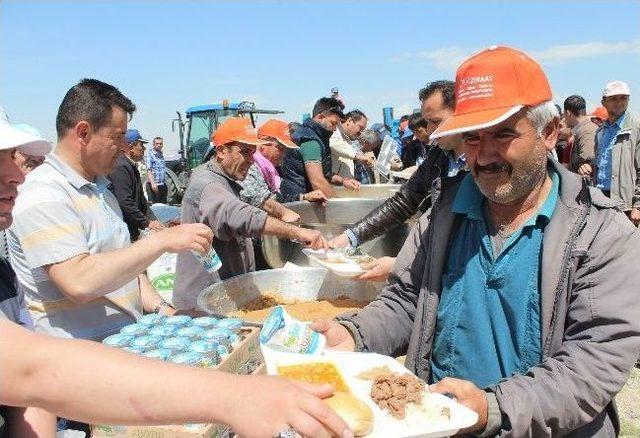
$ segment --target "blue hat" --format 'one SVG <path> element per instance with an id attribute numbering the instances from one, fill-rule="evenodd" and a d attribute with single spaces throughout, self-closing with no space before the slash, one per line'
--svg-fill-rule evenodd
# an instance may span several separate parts
<path id="1" fill-rule="evenodd" d="M 143 143 L 148 143 L 149 141 L 142 138 L 141 134 L 140 133 L 137 129 L 129 129 L 126 131 L 125 138 L 127 143 L 130 144 L 139 141 Z"/>

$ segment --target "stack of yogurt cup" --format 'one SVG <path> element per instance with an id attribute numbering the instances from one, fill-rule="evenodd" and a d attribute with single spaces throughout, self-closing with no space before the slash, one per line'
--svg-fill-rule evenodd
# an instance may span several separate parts
<path id="1" fill-rule="evenodd" d="M 241 329 L 243 321 L 237 318 L 229 318 L 221 319 L 206 316 L 193 319 L 187 315 L 173 316 L 167 316 L 155 314 L 144 315 L 137 323 L 123 327 L 120 332 L 104 339 L 103 344 L 119 348 L 148 357 L 181 364 L 209 367 L 217 366 L 233 349 L 242 339 Z"/>

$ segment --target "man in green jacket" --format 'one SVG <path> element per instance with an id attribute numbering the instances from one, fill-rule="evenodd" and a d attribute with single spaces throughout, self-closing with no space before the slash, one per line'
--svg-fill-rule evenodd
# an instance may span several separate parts
<path id="1" fill-rule="evenodd" d="M 457 400 L 478 413 L 479 421 L 465 432 L 489 436 L 614 436 L 619 426 L 612 400 L 626 381 L 640 350 L 640 327 L 637 288 L 640 283 L 640 233 L 599 190 L 587 187 L 579 176 L 569 172 L 548 155 L 557 141 L 559 115 L 553 103 L 550 86 L 539 64 L 524 53 L 505 47 L 492 47 L 464 61 L 456 75 L 456 106 L 454 115 L 437 128 L 431 139 L 461 133 L 470 174 L 457 184 L 445 186 L 428 217 L 423 216 L 402 249 L 386 286 L 377 299 L 358 313 L 341 317 L 338 321 L 317 321 L 312 328 L 326 334 L 329 348 L 377 352 L 392 356 L 406 355 L 405 366 L 432 385 L 431 391 L 452 394 Z"/>

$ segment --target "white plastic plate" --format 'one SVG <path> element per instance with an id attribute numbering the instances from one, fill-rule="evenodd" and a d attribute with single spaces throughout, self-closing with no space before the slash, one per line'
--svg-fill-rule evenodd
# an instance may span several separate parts
<path id="1" fill-rule="evenodd" d="M 374 367 L 387 366 L 394 372 L 410 373 L 405 367 L 393 358 L 373 353 L 357 353 L 326 351 L 321 355 L 309 355 L 279 352 L 263 346 L 262 348 L 268 375 L 276 375 L 278 366 L 315 362 L 330 362 L 337 366 L 354 395 L 364 402 L 372 409 L 374 416 L 374 429 L 366 438 L 418 438 L 445 437 L 454 435 L 461 429 L 474 425 L 478 418 L 478 414 L 444 395 L 425 391 L 422 407 L 428 412 L 426 414 L 416 409 L 409 408 L 407 417 L 403 420 L 396 419 L 387 412 L 380 409 L 369 396 L 372 382 L 356 378 L 357 375 Z M 448 407 L 450 411 L 450 420 L 445 419 L 436 415 L 442 407 Z"/>
<path id="2" fill-rule="evenodd" d="M 332 262 L 331 259 L 332 254 L 322 250 L 317 250 L 303 249 L 303 253 L 308 257 L 312 265 L 323 267 L 342 277 L 355 277 L 364 273 L 365 271 L 356 261 L 347 258 L 341 257 L 339 262 Z M 337 255 L 335 256 L 338 258 L 341 256 Z"/>

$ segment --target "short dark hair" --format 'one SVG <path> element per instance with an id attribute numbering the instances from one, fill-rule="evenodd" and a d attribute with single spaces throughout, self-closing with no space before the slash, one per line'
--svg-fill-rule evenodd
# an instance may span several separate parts
<path id="1" fill-rule="evenodd" d="M 345 114 L 344 119 L 351 119 L 355 122 L 356 122 L 362 119 L 367 119 L 367 116 L 361 111 L 357 109 L 355 109 Z"/>
<path id="2" fill-rule="evenodd" d="M 437 80 L 429 83 L 424 87 L 420 89 L 419 94 L 420 103 L 438 91 L 442 93 L 443 102 L 446 107 L 452 110 L 456 109 L 455 108 L 455 84 L 453 81 L 445 80 Z"/>
<path id="3" fill-rule="evenodd" d="M 157 140 L 163 140 L 163 142 L 164 142 L 163 138 L 159 136 L 155 136 L 157 137 L 154 137 L 153 142 L 155 142 Z"/>
<path id="4" fill-rule="evenodd" d="M 59 107 L 56 119 L 56 129 L 58 138 L 62 138 L 68 130 L 72 128 L 79 122 L 83 120 L 88 121 L 95 130 L 104 126 L 110 121 L 113 107 L 118 107 L 125 111 L 129 116 L 135 112 L 136 106 L 114 86 L 95 79 L 82 79 L 79 83 L 67 91 Z"/>
<path id="5" fill-rule="evenodd" d="M 299 129 L 302 125 L 301 123 L 294 121 L 293 121 L 288 124 L 288 127 L 290 136 L 293 136 L 294 132 Z"/>
<path id="6" fill-rule="evenodd" d="M 564 104 L 564 110 L 569 112 L 575 116 L 586 115 L 586 104 L 585 100 L 582 96 L 576 95 L 571 95 L 565 99 Z"/>
<path id="7" fill-rule="evenodd" d="M 408 123 L 408 128 L 413 131 L 418 128 L 421 127 L 427 128 L 427 124 L 426 120 L 422 117 L 421 113 L 414 113 L 410 115 Z"/>
<path id="8" fill-rule="evenodd" d="M 410 116 L 408 114 L 404 114 L 406 115 L 401 116 L 399 120 L 400 123 L 405 122 L 403 121 L 408 121 Z"/>
<path id="9" fill-rule="evenodd" d="M 315 104 L 312 111 L 312 117 L 315 117 L 320 114 L 326 113 L 337 114 L 342 120 L 345 117 L 342 111 L 340 102 L 337 99 L 328 97 L 321 97 Z"/>

